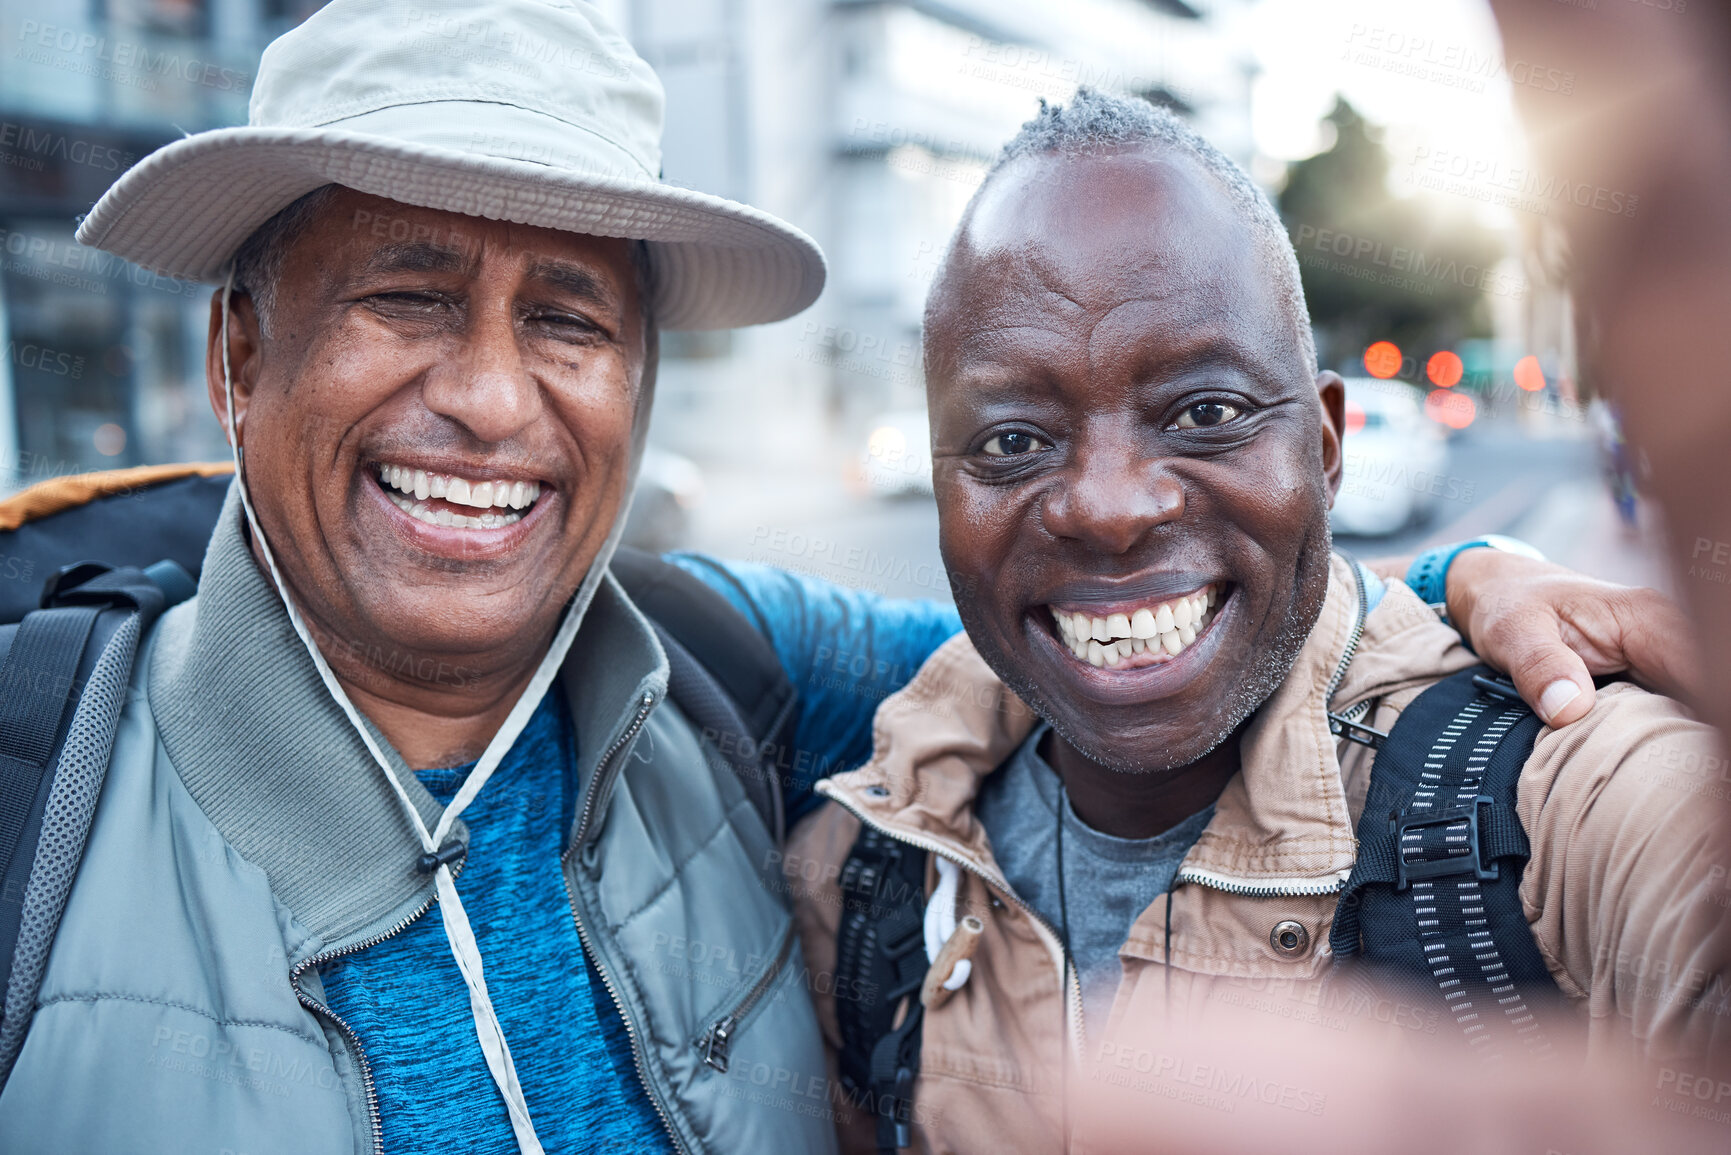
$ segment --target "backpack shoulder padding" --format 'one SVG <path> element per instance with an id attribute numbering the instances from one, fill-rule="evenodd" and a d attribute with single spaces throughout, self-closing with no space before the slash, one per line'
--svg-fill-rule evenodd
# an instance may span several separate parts
<path id="1" fill-rule="evenodd" d="M 637 607 L 675 638 L 714 677 L 737 706 L 750 732 L 761 742 L 773 741 L 789 715 L 795 692 L 770 641 L 728 599 L 692 574 L 656 555 L 630 547 L 620 547 L 611 562 L 612 571 Z"/>
<path id="2" fill-rule="evenodd" d="M 1380 979 L 1430 1004 L 1438 1001 L 1477 1054 L 1540 1056 L 1550 1051 L 1540 1022 L 1558 992 L 1525 918 L 1518 891 L 1531 846 L 1515 809 L 1519 779 L 1542 725 L 1514 688 L 1487 667 L 1477 665 L 1440 680 L 1409 703 L 1377 751 L 1358 828 L 1358 856 L 1335 913 L 1329 944 L 1337 962 L 1358 958 Z"/>
<path id="3" fill-rule="evenodd" d="M 46 481 L 0 502 L 0 623 L 17 622 L 38 607 L 44 583 L 70 562 L 92 561 L 116 568 L 143 568 L 162 560 L 173 560 L 196 579 L 231 480 L 227 465 L 193 464 L 109 471 Z"/>
<path id="4" fill-rule="evenodd" d="M 613 557 L 610 569 L 633 602 L 653 622 L 669 661 L 669 695 L 729 765 L 778 845 L 783 840 L 785 822 L 781 785 L 775 767 L 794 713 L 795 691 L 771 643 L 731 602 L 695 576 L 656 555 L 622 546 Z"/>

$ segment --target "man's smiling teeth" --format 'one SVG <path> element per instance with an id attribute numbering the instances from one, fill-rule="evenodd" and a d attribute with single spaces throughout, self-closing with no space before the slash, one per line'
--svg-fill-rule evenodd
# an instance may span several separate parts
<path id="1" fill-rule="evenodd" d="M 387 487 L 387 496 L 400 508 L 417 519 L 431 524 L 462 528 L 499 528 L 522 520 L 522 511 L 532 505 L 540 496 L 540 483 L 533 481 L 472 481 L 459 477 L 434 474 L 400 465 L 382 464 L 378 467 L 381 482 Z M 476 516 L 457 514 L 448 509 L 433 509 L 426 504 L 427 499 L 442 499 L 449 503 L 490 511 Z"/>
<path id="2" fill-rule="evenodd" d="M 1169 657 L 1178 655 L 1208 626 L 1216 612 L 1220 590 L 1212 583 L 1194 594 L 1126 612 L 1097 616 L 1050 607 L 1062 640 L 1076 657 L 1097 667 L 1118 665 L 1126 659 L 1145 652 L 1163 653 Z"/>

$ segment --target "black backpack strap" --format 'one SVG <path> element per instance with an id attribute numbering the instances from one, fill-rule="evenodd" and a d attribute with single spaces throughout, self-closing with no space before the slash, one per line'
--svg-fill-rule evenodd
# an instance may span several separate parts
<path id="1" fill-rule="evenodd" d="M 1558 991 L 1534 940 L 1517 895 L 1531 847 L 1515 809 L 1518 782 L 1542 724 L 1511 685 L 1482 665 L 1453 675 L 1425 690 L 1406 709 L 1378 750 L 1358 831 L 1358 858 L 1337 906 L 1330 942 L 1337 962 L 1357 957 L 1400 986 L 1441 999 L 1473 1049 L 1487 1059 L 1548 1056 L 1550 1049 L 1540 1018 Z"/>
<path id="2" fill-rule="evenodd" d="M 761 760 L 760 743 L 743 719 L 735 702 L 719 682 L 668 629 L 651 619 L 669 662 L 668 695 L 698 729 L 700 736 L 729 766 L 778 847 L 785 840 L 785 817 L 782 794 L 772 769 Z"/>
<path id="3" fill-rule="evenodd" d="M 141 632 L 170 602 L 190 594 L 194 584 L 181 566 L 168 561 L 145 571 L 85 563 L 67 567 L 50 579 L 40 601 L 43 607 L 26 615 L 21 623 L 0 628 L 0 1011 L 0 1052 L 0 1084 L 15 1058 L 69 886 L 80 858 Z M 38 859 L 50 842 L 54 879 L 35 879 Z M 67 758 L 75 759 L 78 784 L 56 794 Z M 84 710 L 86 689 L 102 691 L 93 710 Z M 19 954 L 28 921 L 30 951 Z M 31 894 L 33 881 L 44 888 Z"/>
<path id="4" fill-rule="evenodd" d="M 842 1045 L 838 1056 L 841 1085 L 853 1102 L 876 1117 L 876 1143 L 882 1153 L 910 1147 L 914 1080 L 918 1075 L 923 1011 L 918 995 L 928 967 L 923 936 L 927 852 L 896 840 L 869 825 L 864 825 L 840 872 L 843 912 L 837 939 L 836 989 L 858 992 L 859 997 L 834 1001 Z M 895 1017 L 905 1004 L 905 1013 L 899 1024 Z"/>
<path id="5" fill-rule="evenodd" d="M 695 576 L 653 554 L 623 546 L 617 550 L 609 568 L 633 602 L 652 622 L 670 662 L 669 695 L 728 763 L 779 845 L 784 835 L 783 795 L 775 761 L 784 750 L 797 696 L 776 652 L 762 632 L 724 597 Z"/>

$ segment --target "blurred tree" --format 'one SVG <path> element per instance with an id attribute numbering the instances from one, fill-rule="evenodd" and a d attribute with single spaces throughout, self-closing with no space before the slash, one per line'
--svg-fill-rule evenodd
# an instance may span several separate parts
<path id="1" fill-rule="evenodd" d="M 1277 203 L 1298 253 L 1307 302 L 1326 358 L 1347 372 L 1364 372 L 1358 358 L 1370 341 L 1388 339 L 1416 357 L 1420 379 L 1425 356 L 1465 338 L 1491 335 L 1485 296 L 1504 248 L 1499 236 L 1464 213 L 1443 213 L 1432 196 L 1395 197 L 1388 190 L 1390 160 L 1379 131 L 1339 96 L 1327 119 L 1336 132 L 1331 148 L 1292 165 Z"/>

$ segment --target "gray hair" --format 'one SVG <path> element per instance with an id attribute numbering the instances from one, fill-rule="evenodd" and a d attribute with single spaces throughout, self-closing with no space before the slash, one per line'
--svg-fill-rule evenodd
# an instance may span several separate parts
<path id="1" fill-rule="evenodd" d="M 986 176 L 982 188 L 1005 167 L 1021 157 L 1074 154 L 1140 145 L 1174 150 L 1193 159 L 1222 185 L 1272 270 L 1283 282 L 1283 307 L 1294 330 L 1308 373 L 1317 375 L 1317 356 L 1296 255 L 1282 220 L 1269 199 L 1243 169 L 1174 113 L 1139 98 L 1116 97 L 1083 85 L 1067 106 L 1041 102 L 1041 110 L 1007 143 Z"/>
<path id="2" fill-rule="evenodd" d="M 235 288 L 251 296 L 262 336 L 270 337 L 278 286 L 289 250 L 298 237 L 327 205 L 341 186 L 328 183 L 300 197 L 271 217 L 248 237 L 233 256 Z M 647 342 L 653 343 L 657 338 L 653 307 L 656 273 L 646 241 L 637 240 L 631 244 L 629 253 Z"/>
<path id="3" fill-rule="evenodd" d="M 246 293 L 251 297 L 262 335 L 269 338 L 276 304 L 276 293 L 288 252 L 294 241 L 311 223 L 334 196 L 339 186 L 328 183 L 300 197 L 272 216 L 244 241 L 233 258 L 235 289 Z"/>

